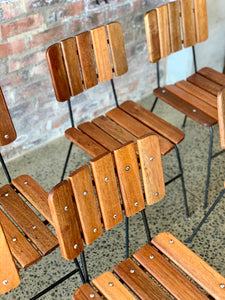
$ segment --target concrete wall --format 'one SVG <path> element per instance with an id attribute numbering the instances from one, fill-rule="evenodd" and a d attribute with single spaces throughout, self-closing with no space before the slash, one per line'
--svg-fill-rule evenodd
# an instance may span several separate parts
<path id="1" fill-rule="evenodd" d="M 150 94 L 156 85 L 155 65 L 148 63 L 143 17 L 145 12 L 168 1 L 164 0 L 108 0 L 109 4 L 101 0 L 101 5 L 96 5 L 95 0 L 82 1 L 78 0 L 0 0 L 0 83 L 7 101 L 18 135 L 18 140 L 1 151 L 6 159 L 12 158 L 32 149 L 62 135 L 69 125 L 67 107 L 67 103 L 58 103 L 55 99 L 45 57 L 45 51 L 48 46 L 60 40 L 97 26 L 116 20 L 122 24 L 128 58 L 129 70 L 127 74 L 115 80 L 119 101 L 130 99 L 137 100 Z M 208 8 L 210 35 L 209 40 L 197 46 L 196 50 L 199 61 L 198 66 L 208 65 L 222 71 L 224 64 L 224 35 L 225 31 L 224 22 L 225 13 L 223 4 L 224 0 L 208 0 Z M 110 83 L 103 83 L 87 91 L 73 99 L 73 110 L 77 116 L 76 123 L 82 122 L 100 114 L 112 105 L 112 93 Z M 162 76 L 165 72 L 166 83 L 178 79 L 180 66 L 182 75 L 191 72 L 189 63 L 190 53 L 190 48 L 183 58 L 178 59 L 181 52 L 164 59 L 161 64 Z M 169 77 L 172 71 L 175 76 Z"/>

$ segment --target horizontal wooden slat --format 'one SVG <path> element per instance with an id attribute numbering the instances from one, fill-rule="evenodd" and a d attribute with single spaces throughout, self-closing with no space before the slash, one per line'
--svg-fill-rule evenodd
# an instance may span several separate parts
<path id="1" fill-rule="evenodd" d="M 191 0 L 180 0 L 181 9 L 182 29 L 183 33 L 184 47 L 188 47 L 193 46 L 196 44 L 196 36 L 194 20 L 193 7 L 193 1 Z"/>
<path id="2" fill-rule="evenodd" d="M 11 186 L 5 184 L 0 190 L 0 203 L 7 212 L 11 217 L 24 232 L 34 244 L 40 251 L 44 255 L 46 255 L 56 248 L 58 246 L 58 242 L 56 238 L 52 232 L 43 223 L 37 216 L 12 188 Z"/>
<path id="3" fill-rule="evenodd" d="M 171 52 L 171 44 L 170 39 L 169 24 L 168 13 L 168 9 L 167 5 L 164 5 L 156 8 L 158 27 L 159 32 L 160 52 L 161 58 L 167 57 Z"/>
<path id="4" fill-rule="evenodd" d="M 182 49 L 181 28 L 180 20 L 179 3 L 178 1 L 177 1 L 172 2 L 168 3 L 169 22 L 170 33 L 171 49 L 172 52 L 174 52 L 178 51 Z"/>
<path id="5" fill-rule="evenodd" d="M 106 115 L 121 126 L 127 130 L 132 134 L 138 138 L 140 138 L 145 135 L 148 134 L 155 134 L 159 136 L 161 154 L 164 155 L 171 151 L 173 148 L 174 150 L 174 145 L 171 143 L 166 139 L 159 135 L 148 127 L 121 109 L 119 108 L 114 108 L 106 113 Z"/>
<path id="6" fill-rule="evenodd" d="M 14 257 L 22 267 L 22 268 L 26 268 L 40 260 L 42 258 L 38 251 L 35 249 L 22 233 L 11 220 L 7 217 L 5 213 L 0 209 L 0 221 L 7 239 L 7 241 L 10 247 L 10 249 Z"/>
<path id="7" fill-rule="evenodd" d="M 73 296 L 73 300 L 91 300 L 89 299 L 94 298 L 96 300 L 102 300 L 102 299 L 99 294 L 95 291 L 89 283 L 85 283 L 74 292 Z"/>
<path id="8" fill-rule="evenodd" d="M 171 234 L 167 232 L 163 232 L 152 239 L 152 243 L 161 251 L 181 269 L 194 280 L 206 291 L 214 298 L 220 300 L 225 299 L 225 289 L 221 288 L 220 285 L 225 283 L 225 278 L 203 260 L 175 237 Z"/>
<path id="9" fill-rule="evenodd" d="M 181 300 L 205 299 L 209 298 L 202 292 L 186 277 L 174 266 L 161 255 L 154 247 L 149 244 L 147 244 L 136 252 L 133 255 L 136 260 L 171 294 L 175 297 L 175 299 Z"/>
<path id="10" fill-rule="evenodd" d="M 22 175 L 12 180 L 13 184 L 26 199 L 47 219 L 52 225 L 54 227 L 48 203 L 48 193 L 32 178 L 28 175 Z"/>
<path id="11" fill-rule="evenodd" d="M 121 204 L 115 172 L 115 166 L 113 157 L 111 153 L 99 157 L 95 159 L 90 161 L 91 166 L 94 179 L 100 207 L 104 224 L 106 230 L 108 230 L 120 223 L 123 219 L 122 209 Z"/>
<path id="12" fill-rule="evenodd" d="M 225 85 L 225 74 L 219 72 L 213 69 L 206 67 L 201 69 L 197 72 L 201 75 L 216 83 L 221 85 Z"/>
<path id="13" fill-rule="evenodd" d="M 176 144 L 180 143 L 184 138 L 184 134 L 183 132 L 164 120 L 152 113 L 151 112 L 140 105 L 132 101 L 126 101 L 120 105 L 121 110 L 122 109 L 137 119 L 157 132 L 161 135 L 168 139 L 172 142 Z"/>
<path id="14" fill-rule="evenodd" d="M 140 299 L 145 300 L 151 299 L 152 300 L 159 300 L 165 299 L 163 300 L 171 299 L 171 297 L 164 292 L 159 285 L 158 285 L 139 267 L 137 265 L 132 259 L 128 258 L 115 267 L 114 266 L 114 271 L 120 278 Z"/>
<path id="15" fill-rule="evenodd" d="M 89 122 L 87 122 L 79 125 L 78 126 L 79 129 L 91 138 L 101 145 L 106 149 L 110 151 L 112 151 L 121 146 L 121 143 L 120 143 L 111 136 L 97 126 L 93 123 Z"/>
<path id="16" fill-rule="evenodd" d="M 206 0 L 194 0 L 194 6 L 195 18 L 196 36 L 197 42 L 202 42 L 208 39 L 208 29 L 207 10 L 207 5 Z"/>
<path id="17" fill-rule="evenodd" d="M 154 95 L 173 107 L 183 113 L 190 118 L 201 125 L 207 127 L 209 127 L 217 123 L 217 121 L 202 112 L 198 110 L 192 105 L 186 102 L 182 101 L 181 100 L 180 98 L 173 94 L 163 88 L 158 88 L 154 90 Z"/>
<path id="18" fill-rule="evenodd" d="M 102 235 L 103 231 L 99 212 L 95 192 L 93 187 L 91 175 L 87 165 L 80 168 L 68 176 L 69 181 L 72 187 L 73 192 L 75 197 L 75 201 L 77 208 L 77 213 L 78 213 L 85 242 L 88 245 L 95 241 L 98 237 Z"/>
<path id="19" fill-rule="evenodd" d="M 219 123 L 220 139 L 221 146 L 224 150 L 225 148 L 225 88 L 222 88 L 218 95 L 218 121 Z"/>
<path id="20" fill-rule="evenodd" d="M 106 152 L 107 152 L 107 150 L 88 136 L 80 131 L 73 127 L 71 127 L 65 131 L 65 135 L 68 139 L 79 147 L 93 157 L 96 157 Z"/>
<path id="21" fill-rule="evenodd" d="M 221 88 L 221 85 L 218 84 L 204 77 L 197 73 L 194 74 L 187 78 L 187 82 L 188 81 L 203 89 L 216 96 L 217 96 L 217 94 Z"/>

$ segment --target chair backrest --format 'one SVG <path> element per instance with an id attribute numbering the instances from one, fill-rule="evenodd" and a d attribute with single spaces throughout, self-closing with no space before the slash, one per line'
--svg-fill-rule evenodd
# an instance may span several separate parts
<path id="1" fill-rule="evenodd" d="M 66 259 L 74 259 L 83 250 L 80 229 L 85 243 L 90 244 L 103 234 L 103 226 L 107 231 L 120 223 L 123 219 L 122 209 L 124 206 L 124 212 L 127 218 L 145 209 L 145 200 L 148 205 L 156 203 L 164 197 L 165 193 L 165 188 L 158 136 L 153 135 L 142 137 L 137 142 L 141 168 L 141 176 L 137 156 L 135 144 L 131 142 L 114 151 L 114 155 L 108 152 L 101 156 L 90 161 L 91 172 L 87 164 L 69 175 L 69 181 L 63 181 L 52 190 L 49 197 L 49 204 L 63 257 Z M 75 202 L 75 207 L 71 189 L 72 186 Z M 144 194 L 142 184 L 141 177 L 143 178 Z M 122 206 L 121 203 L 120 194 L 122 199 Z M 98 204 L 96 198 L 97 193 Z"/>
<path id="2" fill-rule="evenodd" d="M 61 102 L 64 101 L 69 100 L 71 96 L 75 96 L 83 91 L 83 89 L 88 89 L 98 84 L 98 82 L 104 82 L 113 79 L 113 71 L 115 76 L 119 76 L 127 72 L 128 68 L 121 24 L 115 22 L 107 24 L 106 26 L 101 26 L 67 39 L 61 41 L 49 47 L 46 52 L 46 55 L 50 73 L 57 100 Z"/>
<path id="3" fill-rule="evenodd" d="M 153 63 L 158 61 L 162 58 L 166 57 L 172 53 L 182 49 L 182 42 L 186 48 L 187 47 L 194 46 L 196 43 L 205 41 L 208 37 L 208 32 L 207 9 L 206 0 L 179 0 L 161 6 L 146 13 L 144 18 L 145 22 L 147 44 L 149 61 Z"/>
<path id="4" fill-rule="evenodd" d="M 219 129 L 220 133 L 220 138 L 221 146 L 224 150 L 225 148 L 225 88 L 224 86 L 218 94 L 217 98 L 218 116 Z"/>

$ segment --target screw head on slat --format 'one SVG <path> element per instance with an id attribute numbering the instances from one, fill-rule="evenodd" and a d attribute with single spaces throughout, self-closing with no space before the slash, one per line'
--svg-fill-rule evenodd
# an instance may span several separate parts
<path id="1" fill-rule="evenodd" d="M 130 167 L 128 165 L 126 168 L 126 171 L 129 171 L 130 169 Z"/>
<path id="2" fill-rule="evenodd" d="M 29 183 L 26 181 L 24 181 L 24 184 L 27 185 Z"/>
<path id="3" fill-rule="evenodd" d="M 164 89 L 162 89 L 162 93 L 166 93 L 166 90 Z"/>
<path id="4" fill-rule="evenodd" d="M 12 241 L 15 242 L 18 240 L 16 238 L 12 238 Z"/>
<path id="5" fill-rule="evenodd" d="M 84 191 L 83 194 L 85 197 L 87 195 L 87 191 Z"/>
<path id="6" fill-rule="evenodd" d="M 3 285 L 7 285 L 8 284 L 8 280 L 4 280 L 3 283 Z"/>
<path id="7" fill-rule="evenodd" d="M 154 255 L 151 255 L 149 256 L 151 260 L 152 259 L 154 258 Z"/>
<path id="8" fill-rule="evenodd" d="M 109 282 L 109 286 L 113 287 L 114 285 L 114 283 L 113 282 Z"/>
<path id="9" fill-rule="evenodd" d="M 153 161 L 154 159 L 154 157 L 150 157 L 150 161 Z"/>
<path id="10" fill-rule="evenodd" d="M 78 245 L 76 243 L 74 246 L 74 249 L 77 249 L 78 247 Z"/>
<path id="11" fill-rule="evenodd" d="M 138 206 L 138 202 L 134 202 L 136 203 L 133 205 Z"/>
<path id="12" fill-rule="evenodd" d="M 7 193 L 6 192 L 5 197 L 8 197 L 9 194 Z"/>
<path id="13" fill-rule="evenodd" d="M 107 176 L 105 179 L 105 182 L 108 182 L 109 180 L 109 178 Z"/>
<path id="14" fill-rule="evenodd" d="M 157 191 L 155 194 L 156 198 L 159 194 Z"/>
<path id="15" fill-rule="evenodd" d="M 8 137 L 10 136 L 6 134 L 4 137 L 6 139 L 10 138 Z"/>
<path id="16" fill-rule="evenodd" d="M 93 232 L 94 231 L 95 234 L 97 232 L 97 228 L 94 228 Z"/>
<path id="17" fill-rule="evenodd" d="M 220 284 L 221 289 L 222 288 L 225 288 L 225 284 Z"/>
<path id="18" fill-rule="evenodd" d="M 115 215 L 114 213 L 113 218 L 116 219 L 117 217 L 116 213 Z"/>
<path id="19" fill-rule="evenodd" d="M 134 269 L 131 269 L 130 272 L 132 274 L 135 272 Z"/>
<path id="20" fill-rule="evenodd" d="M 197 110 L 195 109 L 193 109 L 194 114 Z"/>
<path id="21" fill-rule="evenodd" d="M 95 297 L 93 293 L 92 292 L 89 296 L 90 298 L 94 298 Z"/>
<path id="22" fill-rule="evenodd" d="M 69 207 L 68 209 L 68 206 L 65 206 L 64 209 L 66 211 L 68 211 Z"/>
<path id="23" fill-rule="evenodd" d="M 35 225 L 31 227 L 33 228 L 31 229 L 36 229 L 36 225 Z"/>
<path id="24" fill-rule="evenodd" d="M 174 242 L 171 238 L 169 242 L 169 243 L 173 244 Z"/>

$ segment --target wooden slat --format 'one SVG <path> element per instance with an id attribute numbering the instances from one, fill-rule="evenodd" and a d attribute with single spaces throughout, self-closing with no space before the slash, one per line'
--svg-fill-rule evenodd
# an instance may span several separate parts
<path id="1" fill-rule="evenodd" d="M 79 125 L 78 128 L 87 135 L 91 137 L 94 140 L 101 145 L 106 149 L 110 151 L 112 151 L 121 146 L 121 143 L 120 143 L 111 136 L 97 126 L 93 123 L 89 122 L 86 122 Z"/>
<path id="2" fill-rule="evenodd" d="M 48 228 L 29 207 L 20 197 L 13 189 L 10 185 L 6 185 L 0 188 L 0 203 L 10 216 L 24 232 L 43 255 L 46 255 L 56 248 L 58 246 L 58 242 L 56 238 L 52 232 Z"/>
<path id="3" fill-rule="evenodd" d="M 112 58 L 114 71 L 116 76 L 119 76 L 124 74 L 128 71 L 128 67 L 126 54 L 122 29 L 121 24 L 117 22 L 112 22 L 114 23 L 110 23 L 106 26 L 109 39 L 109 43 L 110 45 Z"/>
<path id="4" fill-rule="evenodd" d="M 77 211 L 81 225 L 84 238 L 86 244 L 88 245 L 95 241 L 98 237 L 102 235 L 103 231 L 100 217 L 96 199 L 94 188 L 93 189 L 91 174 L 87 165 L 80 168 L 68 176 L 69 181 L 72 187 L 73 192 L 75 197 L 75 202 L 77 207 Z"/>
<path id="5" fill-rule="evenodd" d="M 136 252 L 133 255 L 136 260 L 171 294 L 177 299 L 179 300 L 208 299 L 208 297 L 202 292 L 185 276 L 174 266 L 165 258 L 152 246 L 149 243 Z"/>
<path id="6" fill-rule="evenodd" d="M 52 225 L 54 227 L 48 203 L 48 193 L 32 178 L 28 175 L 22 175 L 12 180 L 13 184 L 26 199 L 47 219 Z"/>
<path id="7" fill-rule="evenodd" d="M 173 94 L 163 88 L 158 88 L 154 90 L 154 95 L 156 96 L 165 102 L 179 111 L 183 113 L 196 122 L 203 126 L 208 127 L 209 127 L 217 123 L 217 121 L 202 112 L 198 110 L 192 105 L 186 102 L 182 101 L 181 100 L 180 98 Z"/>
<path id="8" fill-rule="evenodd" d="M 89 300 L 93 298 L 93 299 L 98 300 L 102 300 L 102 299 L 99 294 L 95 291 L 89 283 L 85 283 L 74 292 L 73 296 L 73 300 Z"/>
<path id="9" fill-rule="evenodd" d="M 161 288 L 161 287 L 154 282 L 141 268 L 137 266 L 137 265 L 132 259 L 128 258 L 115 267 L 114 266 L 114 271 L 131 290 L 142 300 L 160 300 L 165 299 L 163 300 L 171 299 Z"/>
<path id="10" fill-rule="evenodd" d="M 207 5 L 206 0 L 194 0 L 195 17 L 196 35 L 197 42 L 202 42 L 208 39 L 208 29 L 207 10 Z"/>
<path id="11" fill-rule="evenodd" d="M 105 155 L 90 161 L 91 166 L 94 179 L 100 207 L 105 229 L 108 230 L 120 223 L 123 219 L 122 209 L 119 194 L 115 172 L 114 160 L 112 155 L 113 154 L 109 153 Z"/>
<path id="12" fill-rule="evenodd" d="M 65 66 L 63 61 L 60 47 L 58 43 L 49 47 L 46 52 L 46 56 L 49 70 L 51 76 L 52 82 L 56 97 L 57 101 L 62 102 L 70 99 L 71 95 L 67 76 Z"/>
<path id="13" fill-rule="evenodd" d="M 82 92 L 83 90 L 82 82 L 81 77 L 79 65 L 78 61 L 77 50 L 74 38 L 69 38 L 60 42 L 61 46 L 67 74 L 70 87 L 71 95 L 74 96 Z"/>
<path id="14" fill-rule="evenodd" d="M 117 172 L 120 186 L 120 188 L 126 216 L 129 217 L 134 214 L 144 209 L 145 207 L 141 182 L 140 177 L 139 168 L 135 148 L 135 143 L 130 143 L 114 151 L 114 155 L 115 159 Z"/>
<path id="15" fill-rule="evenodd" d="M 94 52 L 95 53 L 95 57 L 97 69 L 98 72 L 99 82 L 102 82 L 107 81 L 113 78 L 112 68 L 111 63 L 108 45 L 107 41 L 106 30 L 104 26 L 100 26 L 100 27 L 93 29 L 90 31 L 92 39 Z"/>
<path id="16" fill-rule="evenodd" d="M 146 13 L 144 17 L 145 27 L 146 36 L 148 52 L 148 58 L 151 63 L 154 63 L 159 61 L 161 57 L 160 52 L 159 34 L 157 18 L 157 14 L 155 9 Z"/>
<path id="17" fill-rule="evenodd" d="M 184 138 L 184 134 L 183 132 L 164 120 L 152 113 L 151 112 L 140 105 L 132 101 L 126 101 L 120 105 L 121 110 L 122 109 L 137 119 L 157 132 L 161 135 L 168 139 L 172 142 L 176 144 L 180 143 Z"/>
<path id="18" fill-rule="evenodd" d="M 136 137 L 120 126 L 108 118 L 104 116 L 101 116 L 91 121 L 98 126 L 103 130 L 109 134 L 118 141 L 123 144 L 128 143 L 126 142 L 132 141 L 136 142 Z"/>
<path id="19" fill-rule="evenodd" d="M 121 109 L 119 108 L 115 108 L 106 113 L 107 116 L 134 135 L 138 138 L 140 138 L 144 135 L 149 134 L 155 134 L 159 136 L 161 154 L 164 155 L 171 151 L 173 148 L 174 150 L 174 145 L 151 129 L 128 114 Z"/>
<path id="20" fill-rule="evenodd" d="M 216 96 L 217 96 L 217 94 L 221 88 L 221 85 L 218 84 L 204 77 L 197 73 L 194 74 L 187 78 L 187 82 L 188 81 L 207 91 L 212 94 Z"/>
<path id="21" fill-rule="evenodd" d="M 20 283 L 20 278 L 18 270 L 12 257 L 11 251 L 10 250 L 1 225 L 0 226 L 0 271 L 1 269 L 0 276 L 0 294 L 3 294 L 17 287 Z"/>
<path id="22" fill-rule="evenodd" d="M 0 90 L 0 146 L 8 145 L 9 144 L 15 140 L 17 136 L 16 133 L 12 120 L 7 107 L 3 93 L 1 87 Z"/>
<path id="23" fill-rule="evenodd" d="M 170 259 L 181 269 L 202 287 L 206 291 L 214 298 L 220 300 L 225 299 L 225 289 L 221 288 L 220 285 L 225 283 L 225 278 L 203 260 L 186 246 L 170 233 L 166 232 L 160 234 L 153 238 L 152 243 Z"/>
<path id="24" fill-rule="evenodd" d="M 151 205 L 159 201 L 164 198 L 165 194 L 165 186 L 163 172 L 162 162 L 160 153 L 159 138 L 155 135 L 151 135 L 142 138 L 137 141 L 138 148 L 141 167 L 144 186 L 145 194 L 145 198 L 148 205 Z"/>
<path id="25" fill-rule="evenodd" d="M 168 91 L 172 93 L 181 99 L 182 102 L 186 102 L 194 106 L 195 108 L 196 109 L 201 111 L 210 117 L 216 120 L 218 120 L 218 118 L 217 109 L 196 97 L 175 85 L 169 85 L 164 87 L 166 91 Z"/>
<path id="26" fill-rule="evenodd" d="M 96 157 L 106 152 L 107 150 L 99 144 L 93 140 L 88 136 L 73 127 L 71 127 L 65 131 L 65 135 L 68 139 L 79 147 L 93 157 Z"/>
<path id="27" fill-rule="evenodd" d="M 135 298 L 122 284 L 111 272 L 108 271 L 104 273 L 93 279 L 92 282 L 94 285 L 107 300 L 119 300 L 117 299 L 124 300 L 135 300 Z"/>
<path id="28" fill-rule="evenodd" d="M 161 58 L 167 57 L 171 52 L 170 38 L 169 25 L 168 13 L 168 9 L 167 5 L 164 5 L 156 8 L 158 25 L 159 33 L 160 51 Z"/>
<path id="29" fill-rule="evenodd" d="M 68 260 L 72 260 L 76 258 L 83 250 L 83 244 L 77 220 L 73 198 L 72 191 L 70 185 L 67 181 L 62 181 L 51 190 L 48 200 L 50 208 L 52 214 L 52 218 L 55 225 L 55 228 L 59 242 L 63 258 Z"/>
<path id="30" fill-rule="evenodd" d="M 31 245 L 22 233 L 18 229 L 12 221 L 7 217 L 5 213 L 0 209 L 0 218 L 4 231 L 6 237 L 12 253 L 14 257 L 22 267 L 22 268 L 26 268 L 40 260 L 42 258 L 38 251 Z"/>
<path id="31" fill-rule="evenodd" d="M 174 52 L 178 51 L 182 49 L 181 28 L 180 21 L 179 2 L 177 1 L 172 2 L 168 3 L 169 22 L 170 33 L 171 49 L 172 52 Z"/>
<path id="32" fill-rule="evenodd" d="M 213 69 L 207 67 L 200 69 L 198 72 L 198 73 L 212 81 L 216 83 L 221 85 L 225 85 L 225 74 L 219 72 Z"/>
<path id="33" fill-rule="evenodd" d="M 175 85 L 180 88 L 191 94 L 196 97 L 207 103 L 215 108 L 217 108 L 217 97 L 193 84 L 187 81 L 183 80 L 182 81 L 176 82 Z"/>
<path id="34" fill-rule="evenodd" d="M 193 46 L 196 44 L 196 36 L 194 20 L 193 9 L 193 5 L 192 0 L 180 0 L 181 7 L 181 11 L 182 27 L 183 33 L 184 47 L 188 47 Z"/>
<path id="35" fill-rule="evenodd" d="M 218 120 L 219 124 L 220 138 L 221 146 L 224 150 L 225 148 L 225 89 L 223 88 L 218 94 Z"/>
<path id="36" fill-rule="evenodd" d="M 76 36 L 75 37 L 76 43 L 77 45 L 79 58 L 84 84 L 85 89 L 88 89 L 98 84 L 96 71 L 95 66 L 94 55 L 92 47 L 92 45 L 89 32 L 85 32 Z"/>

